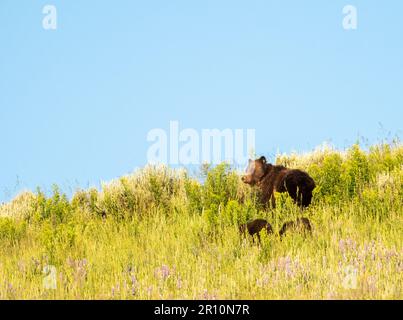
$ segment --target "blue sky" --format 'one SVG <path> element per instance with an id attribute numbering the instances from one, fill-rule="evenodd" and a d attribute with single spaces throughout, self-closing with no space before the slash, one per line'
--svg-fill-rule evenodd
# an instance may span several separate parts
<path id="1" fill-rule="evenodd" d="M 347 147 L 363 136 L 371 143 L 390 135 L 401 135 L 403 112 L 403 1 L 312 1 L 255 1 L 218 0 L 170 1 L 77 1 L 0 0 L 0 201 L 7 200 L 21 190 L 40 186 L 46 190 L 55 182 L 66 190 L 91 185 L 120 176 L 147 162 L 147 133 L 154 128 L 168 129 L 170 120 L 178 120 L 182 128 L 245 128 L 256 128 L 256 153 L 271 156 L 277 151 L 308 151 L 325 141 L 330 141 L 338 148 Z M 347 31 L 342 28 L 343 7 L 348 4 L 355 5 L 358 11 L 358 29 Z M 42 9 L 47 3 L 57 7 L 57 30 L 43 30 L 42 25 Z"/>

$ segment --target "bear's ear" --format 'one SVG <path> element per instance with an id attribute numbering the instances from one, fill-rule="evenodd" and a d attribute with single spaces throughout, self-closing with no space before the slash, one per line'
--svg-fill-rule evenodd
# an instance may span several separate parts
<path id="1" fill-rule="evenodd" d="M 263 162 L 265 165 L 267 161 L 265 157 L 263 155 L 259 160 Z"/>

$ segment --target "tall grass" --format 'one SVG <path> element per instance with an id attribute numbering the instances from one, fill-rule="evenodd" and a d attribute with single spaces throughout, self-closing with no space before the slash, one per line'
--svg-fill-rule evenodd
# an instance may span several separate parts
<path id="1" fill-rule="evenodd" d="M 285 194 L 278 195 L 276 210 L 266 210 L 258 203 L 259 191 L 244 185 L 235 171 L 225 164 L 203 168 L 204 183 L 188 175 L 186 171 L 150 166 L 102 186 L 101 190 L 78 190 L 70 200 L 55 186 L 50 197 L 40 191 L 23 193 L 0 208 L 0 299 L 390 299 L 402 299 L 403 254 L 402 250 L 403 148 L 399 143 L 375 145 L 365 152 L 357 144 L 342 153 L 327 147 L 308 154 L 278 155 L 276 162 L 308 171 L 317 183 L 313 204 L 302 213 Z M 304 215 L 310 219 L 313 226 L 313 236 L 291 233 L 281 240 L 277 235 L 263 236 L 260 246 L 239 236 L 238 225 L 252 218 L 267 218 L 277 232 L 285 221 Z M 50 265 L 56 268 L 57 289 L 48 289 L 43 284 L 45 267 Z"/>

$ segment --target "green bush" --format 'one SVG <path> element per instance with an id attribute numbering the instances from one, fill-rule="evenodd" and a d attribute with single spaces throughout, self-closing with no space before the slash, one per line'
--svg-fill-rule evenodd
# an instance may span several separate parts
<path id="1" fill-rule="evenodd" d="M 203 189 L 200 183 L 197 181 L 193 179 L 186 179 L 185 182 L 186 200 L 187 198 L 188 208 L 189 212 L 192 212 L 201 213 L 203 209 Z"/>
<path id="2" fill-rule="evenodd" d="M 347 152 L 347 157 L 346 161 L 342 164 L 342 178 L 347 192 L 349 196 L 353 196 L 362 191 L 365 185 L 370 182 L 371 177 L 369 167 L 369 162 L 365 153 L 360 149 L 359 145 L 355 144 Z"/>
<path id="3" fill-rule="evenodd" d="M 223 163 L 209 170 L 208 169 L 206 180 L 203 187 L 203 207 L 208 210 L 218 211 L 220 206 L 225 206 L 229 201 L 237 198 L 239 181 L 239 176 L 231 170 L 228 164 Z"/>
<path id="4" fill-rule="evenodd" d="M 91 188 L 91 189 L 87 191 L 83 190 L 77 190 L 74 194 L 72 198 L 71 203 L 72 210 L 77 211 L 85 211 L 89 213 L 94 215 L 98 215 L 101 213 L 100 210 L 97 205 L 98 199 L 98 190 Z"/>
<path id="5" fill-rule="evenodd" d="M 394 147 L 389 144 L 384 143 L 379 145 L 371 146 L 368 154 L 368 158 L 370 166 L 370 169 L 372 173 L 386 172 L 390 172 L 397 168 L 401 167 L 403 164 L 403 148 Z"/>
<path id="6" fill-rule="evenodd" d="M 56 263 L 58 258 L 59 257 L 64 255 L 64 254 L 75 246 L 78 233 L 74 222 L 66 223 L 55 225 L 50 221 L 43 222 L 40 235 L 40 240 L 44 250 L 44 254 L 50 259 L 49 263 Z"/>
<path id="7" fill-rule="evenodd" d="M 311 175 L 315 181 L 317 186 L 315 192 L 315 198 L 319 197 L 323 198 L 328 201 L 332 202 L 339 198 L 343 191 L 342 178 L 342 166 L 343 160 L 339 153 L 331 153 L 324 156 L 322 163 L 316 164 L 311 165 L 307 170 Z"/>
<path id="8" fill-rule="evenodd" d="M 46 198 L 45 194 L 38 188 L 37 195 L 37 200 L 34 206 L 34 219 L 39 222 L 41 221 L 50 219 L 54 224 L 62 223 L 68 221 L 72 214 L 72 208 L 70 203 L 66 195 L 61 193 L 57 185 L 53 185 L 53 193 L 50 198 Z"/>
<path id="9" fill-rule="evenodd" d="M 163 167 L 149 166 L 131 175 L 123 177 L 103 186 L 103 189 L 98 198 L 99 207 L 106 212 L 109 216 L 122 218 L 135 216 L 140 217 L 148 214 L 155 209 L 161 209 L 167 213 L 175 212 L 172 202 L 177 203 L 175 199 L 179 198 L 186 199 L 186 195 L 185 184 L 188 179 L 186 173 Z"/>
<path id="10" fill-rule="evenodd" d="M 16 221 L 15 219 L 11 218 L 6 218 L 0 217 L 0 240 L 3 241 L 7 241 L 12 244 L 18 242 L 22 238 L 24 237 L 26 233 L 27 225 L 25 221 Z"/>

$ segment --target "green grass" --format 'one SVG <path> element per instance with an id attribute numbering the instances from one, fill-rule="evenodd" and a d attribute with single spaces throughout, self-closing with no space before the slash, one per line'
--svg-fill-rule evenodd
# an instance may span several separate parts
<path id="1" fill-rule="evenodd" d="M 47 196 L 39 190 L 35 193 L 26 192 L 0 207 L 0 299 L 402 299 L 403 277 L 403 254 L 402 250 L 403 148 L 399 143 L 372 146 L 368 152 L 354 146 L 342 153 L 325 147 L 309 154 L 279 155 L 276 162 L 307 170 L 317 182 L 313 204 L 302 213 L 286 195 L 278 195 L 278 207 L 274 210 L 264 210 L 258 202 L 258 191 L 242 184 L 239 174 L 224 164 L 213 168 L 203 167 L 204 183 L 187 175 L 186 171 L 177 171 L 162 167 L 147 167 L 130 175 L 103 185 L 102 190 L 78 190 L 70 201 L 56 186 L 52 196 Z M 277 232 L 283 223 L 300 216 L 308 216 L 313 226 L 312 236 L 291 233 L 281 240 L 277 235 L 263 237 L 261 246 L 239 236 L 238 225 L 252 218 L 266 218 Z M 56 267 L 56 290 L 48 289 L 43 285 L 44 269 L 48 264 Z"/>

